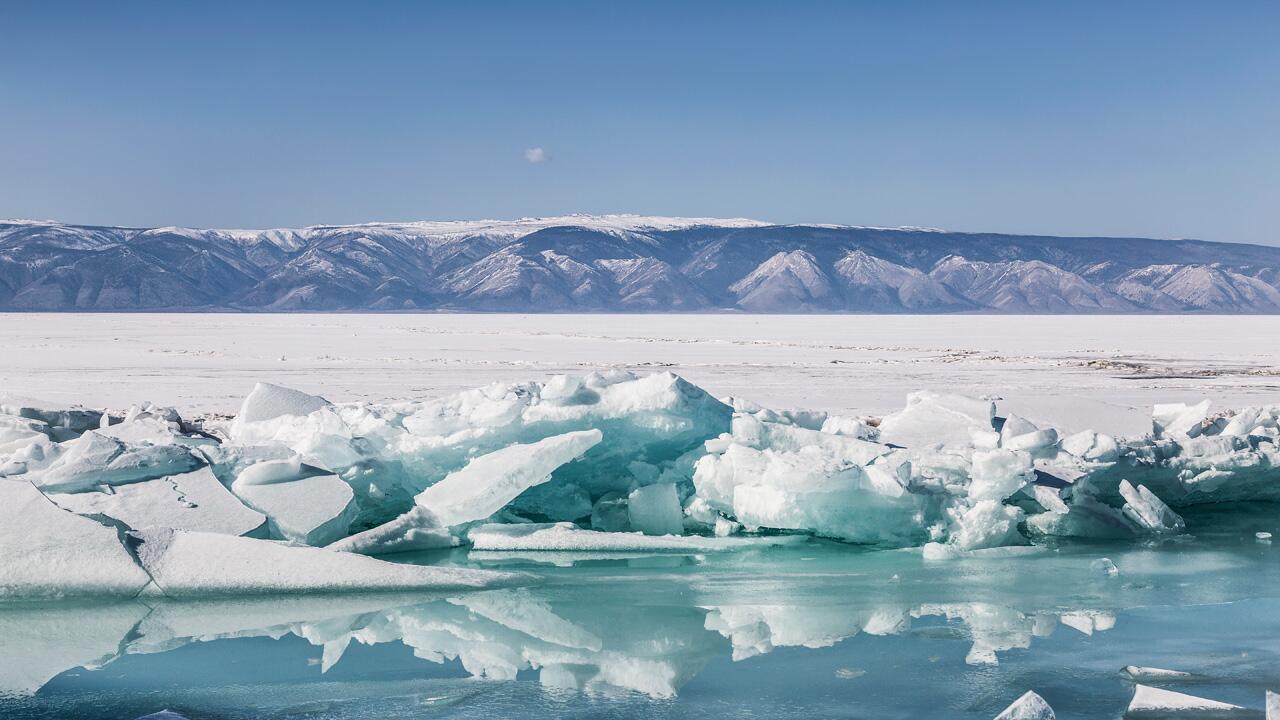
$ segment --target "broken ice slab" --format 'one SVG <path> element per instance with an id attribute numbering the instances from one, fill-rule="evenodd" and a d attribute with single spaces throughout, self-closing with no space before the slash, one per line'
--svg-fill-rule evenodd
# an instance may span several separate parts
<path id="1" fill-rule="evenodd" d="M 452 526 L 487 518 L 501 509 L 530 487 L 546 482 L 557 468 L 579 457 L 602 441 L 604 435 L 597 429 L 560 434 L 529 444 L 516 443 L 473 459 L 464 466 L 415 496 L 415 504 L 430 511 L 443 526 Z"/>
<path id="2" fill-rule="evenodd" d="M 1126 502 L 1122 510 L 1125 516 L 1142 529 L 1149 532 L 1162 533 L 1180 532 L 1186 529 L 1184 520 L 1153 493 L 1141 484 L 1136 488 L 1126 480 L 1122 480 L 1119 486 L 1119 492 Z"/>
<path id="3" fill-rule="evenodd" d="M 242 442 L 246 442 L 244 436 L 248 430 L 248 424 L 272 420 L 284 416 L 305 416 L 315 411 L 330 406 L 329 402 L 323 398 L 292 389 L 268 383 L 257 383 L 242 404 L 231 430 L 232 437 Z"/>
<path id="4" fill-rule="evenodd" d="M 238 479 L 230 489 L 249 507 L 266 516 L 271 535 L 276 538 L 290 540 L 313 546 L 324 546 L 345 537 L 358 511 L 351 487 L 336 475 L 322 474 L 284 482 L 269 482 L 262 484 L 242 484 Z M 256 466 L 251 466 L 245 473 L 251 472 Z"/>
<path id="5" fill-rule="evenodd" d="M 442 526 L 431 512 L 421 507 L 415 507 L 394 520 L 336 541 L 325 547 L 331 550 L 371 555 L 400 553 L 459 546 L 460 541 L 452 532 L 450 528 Z"/>
<path id="6" fill-rule="evenodd" d="M 1151 667 L 1128 665 L 1121 670 L 1121 675 L 1128 680 L 1145 683 L 1184 682 L 1196 679 L 1204 679 L 1203 676 L 1199 676 L 1192 673 L 1167 669 Z"/>
<path id="7" fill-rule="evenodd" d="M 995 411 L 995 402 L 924 390 L 908 394 L 906 408 L 883 418 L 879 426 L 881 442 L 902 447 L 923 447 L 935 445 L 971 445 L 971 433 L 977 431 L 991 432 Z"/>
<path id="8" fill-rule="evenodd" d="M 157 527 L 238 535 L 259 535 L 265 532 L 266 516 L 247 507 L 219 482 L 210 468 L 205 467 L 192 472 L 110 488 L 108 492 L 86 492 L 49 495 L 50 499 L 63 508 L 83 515 L 99 514 L 122 522 L 134 529 Z"/>
<path id="9" fill-rule="evenodd" d="M 996 720 L 1055 720 L 1055 714 L 1047 702 L 1039 695 L 1033 691 L 1028 691 L 993 719 Z"/>
<path id="10" fill-rule="evenodd" d="M 571 523 L 557 523 L 543 524 L 530 523 L 526 524 L 490 524 L 473 527 L 467 534 L 474 550 L 521 551 L 629 551 L 712 552 L 800 543 L 807 542 L 804 536 L 740 537 L 664 536 L 649 536 L 638 532 L 614 533 L 583 529 Z"/>
<path id="11" fill-rule="evenodd" d="M 28 468 L 25 477 L 46 492 L 75 492 L 93 489 L 100 485 L 118 485 L 187 472 L 203 464 L 188 448 L 180 445 L 159 445 L 127 443 L 94 431 L 87 431 L 77 439 L 58 444 L 49 464 L 38 468 Z"/>
<path id="12" fill-rule="evenodd" d="M 397 564 L 355 554 L 264 540 L 207 533 L 166 530 L 135 531 L 131 536 L 138 559 L 152 578 L 157 593 L 173 598 L 186 598 L 273 593 L 295 593 L 474 589 L 524 584 L 533 580 L 527 575 L 446 567 Z"/>
<path id="13" fill-rule="evenodd" d="M 60 598 L 92 595 L 133 597 L 148 583 L 148 576 L 133 559 L 121 541 L 120 530 L 57 507 L 30 483 L 24 480 L 0 478 L 0 599 Z"/>
<path id="14" fill-rule="evenodd" d="M 1268 690 L 1265 697 L 1265 720 L 1280 720 L 1280 694 L 1272 691 Z"/>
<path id="15" fill-rule="evenodd" d="M 1183 718 L 1207 719 L 1256 718 L 1256 713 L 1240 706 L 1140 684 L 1136 684 L 1133 697 L 1125 713 L 1125 718 Z"/>

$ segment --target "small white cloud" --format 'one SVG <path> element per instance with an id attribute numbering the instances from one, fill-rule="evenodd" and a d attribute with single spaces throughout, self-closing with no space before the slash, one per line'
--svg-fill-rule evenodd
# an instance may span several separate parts
<path id="1" fill-rule="evenodd" d="M 549 159 L 548 153 L 541 147 L 532 147 L 524 150 L 524 157 L 527 162 L 534 164 L 542 163 Z"/>

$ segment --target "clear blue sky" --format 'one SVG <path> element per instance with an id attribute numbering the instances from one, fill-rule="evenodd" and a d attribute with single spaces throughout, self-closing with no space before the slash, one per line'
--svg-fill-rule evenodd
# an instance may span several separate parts
<path id="1" fill-rule="evenodd" d="M 112 224 L 256 227 L 341 222 L 608 212 L 757 217 L 765 220 L 935 226 L 949 229 L 1181 237 L 1280 243 L 1280 2 L 733 2 L 433 3 L 33 2 L 0 2 L 0 215 Z"/>

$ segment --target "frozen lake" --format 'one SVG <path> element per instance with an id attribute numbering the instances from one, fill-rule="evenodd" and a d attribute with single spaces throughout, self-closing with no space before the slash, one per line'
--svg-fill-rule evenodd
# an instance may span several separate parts
<path id="1" fill-rule="evenodd" d="M 148 399 L 189 411 L 233 412 L 256 381 L 269 381 L 324 395 L 333 401 L 421 399 L 499 380 L 539 379 L 548 375 L 617 367 L 639 370 L 669 369 L 718 395 L 740 395 L 772 407 L 817 409 L 848 414 L 884 414 L 900 407 L 909 390 L 932 389 L 1002 398 L 1001 409 L 1071 429 L 1089 428 L 1119 434 L 1145 433 L 1152 403 L 1211 398 L 1218 408 L 1262 403 L 1280 396 L 1280 316 L 1036 316 L 464 315 L 2 314 L 0 332 L 5 338 L 0 383 L 5 392 L 113 408 Z"/>
<path id="2" fill-rule="evenodd" d="M 170 707 L 192 720 L 455 718 L 991 718 L 1028 689 L 1041 693 L 1062 718 L 1118 719 L 1134 693 L 1134 680 L 1119 673 L 1127 664 L 1192 672 L 1192 676 L 1139 681 L 1243 706 L 1233 717 L 1260 718 L 1265 690 L 1280 688 L 1280 549 L 1255 534 L 1280 532 L 1280 505 L 1258 502 L 1185 507 L 1186 533 L 1107 540 L 1062 538 L 949 560 L 926 559 L 919 548 L 877 550 L 810 537 L 785 546 L 729 552 L 505 552 L 459 548 L 385 557 L 394 561 L 534 573 L 530 587 L 457 594 L 314 595 L 185 600 L 148 596 L 113 602 L 0 603 L 0 718 L 132 719 Z M 1152 403 L 1211 399 L 1217 409 L 1280 402 L 1280 317 L 711 316 L 313 315 L 72 315 L 1 314 L 0 392 L 119 409 L 146 399 L 194 412 L 233 413 L 258 380 L 287 385 L 337 401 L 426 399 L 477 385 L 618 367 L 639 371 L 672 370 L 715 394 L 743 396 L 768 406 L 878 415 L 900 408 L 908 391 L 928 389 L 999 398 L 1001 410 L 1067 428 L 1137 436 L 1149 431 Z M 1113 560 L 1117 575 L 1097 571 L 1101 558 Z"/>

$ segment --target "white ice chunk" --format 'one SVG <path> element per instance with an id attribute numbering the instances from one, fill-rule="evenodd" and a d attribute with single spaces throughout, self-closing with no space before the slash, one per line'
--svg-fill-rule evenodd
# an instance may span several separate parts
<path id="1" fill-rule="evenodd" d="M 238 535 L 245 535 L 260 529 L 267 522 L 264 515 L 247 507 L 219 482 L 210 468 L 206 467 L 189 473 L 120 486 L 112 492 L 91 492 L 50 495 L 50 499 L 63 508 L 81 514 L 100 514 L 120 521 L 134 529 L 160 527 Z"/>
<path id="2" fill-rule="evenodd" d="M 1201 432 L 1211 403 L 1207 399 L 1195 405 L 1189 405 L 1181 403 L 1158 404 L 1154 406 L 1152 415 L 1153 433 L 1156 437 L 1197 437 Z"/>
<path id="3" fill-rule="evenodd" d="M 117 485 L 186 472 L 199 466 L 201 462 L 186 447 L 174 445 L 127 444 L 94 431 L 87 431 L 78 438 L 58 445 L 59 454 L 49 465 L 40 470 L 27 472 L 28 478 L 43 490 L 51 492 L 76 492 L 92 489 L 99 485 Z"/>
<path id="4" fill-rule="evenodd" d="M 1132 665 L 1128 665 L 1122 669 L 1121 674 L 1126 678 L 1134 681 L 1153 682 L 1186 680 L 1197 677 L 1191 673 L 1167 669 Z"/>
<path id="5" fill-rule="evenodd" d="M 264 540 L 208 533 L 166 530 L 132 532 L 138 540 L 137 555 L 164 596 L 179 598 L 251 594 L 415 590 L 446 590 L 473 589 L 518 584 L 528 580 L 523 575 L 456 568 L 392 563 L 360 555 Z"/>
<path id="6" fill-rule="evenodd" d="M 1003 500 L 1018 491 L 1033 479 L 1031 456 L 1024 452 L 1017 452 L 1006 449 L 973 452 L 971 479 L 967 495 L 974 500 Z"/>
<path id="7" fill-rule="evenodd" d="M 283 416 L 305 416 L 315 411 L 330 406 L 329 402 L 323 398 L 292 389 L 267 383 L 257 383 L 251 392 L 245 399 L 236 418 L 236 425 L 270 420 Z M 231 434 L 236 434 L 234 429 Z"/>
<path id="8" fill-rule="evenodd" d="M 469 531 L 468 536 L 474 550 L 523 551 L 560 551 L 575 550 L 605 552 L 656 551 L 697 552 L 711 552 L 805 542 L 802 536 L 745 537 L 650 536 L 639 533 L 611 533 L 582 529 L 570 523 L 552 523 L 547 524 L 491 524 L 474 527 Z"/>
<path id="9" fill-rule="evenodd" d="M 970 443 L 971 431 L 990 431 L 995 413 L 995 402 L 927 391 L 919 391 L 908 395 L 906 408 L 883 418 L 879 426 L 881 442 L 907 447 L 921 447 L 935 445 L 966 445 Z"/>
<path id="10" fill-rule="evenodd" d="M 324 473 L 319 469 L 304 465 L 300 455 L 294 454 L 290 458 L 263 461 L 252 464 L 240 471 L 235 480 L 235 485 L 240 487 L 271 484 L 296 480 L 309 476 Z"/>
<path id="11" fill-rule="evenodd" d="M 414 504 L 429 510 L 443 526 L 452 526 L 486 518 L 501 509 L 528 488 L 544 483 L 557 468 L 577 458 L 600 442 L 604 437 L 598 429 L 561 434 L 530 444 L 515 444 L 473 459 L 463 468 L 452 473 L 416 496 Z"/>
<path id="12" fill-rule="evenodd" d="M 684 535 L 683 514 L 676 487 L 673 483 L 659 483 L 638 488 L 630 493 L 627 506 L 629 515 L 630 527 L 647 535 Z"/>
<path id="13" fill-rule="evenodd" d="M 993 720 L 1055 720 L 1055 715 L 1052 709 L 1042 697 L 1033 691 L 1028 691 L 998 715 Z"/>
<path id="14" fill-rule="evenodd" d="M 384 524 L 342 539 L 328 545 L 326 549 L 373 555 L 416 551 L 457 546 L 460 542 L 447 527 L 443 527 L 431 512 L 421 507 L 414 508 L 395 519 Z"/>
<path id="15" fill-rule="evenodd" d="M 1183 519 L 1143 485 L 1135 487 L 1126 480 L 1121 480 L 1118 490 L 1126 502 L 1122 510 L 1125 516 L 1141 528 L 1149 532 L 1159 533 L 1180 532 L 1185 529 L 1185 523 Z"/>
<path id="16" fill-rule="evenodd" d="M 249 507 L 267 516 L 271 536 L 315 546 L 327 545 L 344 537 L 356 515 L 357 509 L 351 487 L 338 476 L 325 474 L 290 481 L 261 484 L 242 484 L 238 479 L 230 488 Z"/>
<path id="17" fill-rule="evenodd" d="M 1267 690 L 1265 698 L 1265 720 L 1280 720 L 1280 694 Z"/>
<path id="18" fill-rule="evenodd" d="M 1126 717 L 1138 718 L 1143 717 L 1200 717 L 1245 717 L 1249 712 L 1240 706 L 1140 684 L 1136 684 L 1134 695 L 1126 711 Z"/>
<path id="19" fill-rule="evenodd" d="M 1103 557 L 1093 560 L 1090 564 L 1090 571 L 1094 576 L 1108 578 L 1117 576 L 1119 573 L 1119 569 L 1111 559 Z"/>
<path id="20" fill-rule="evenodd" d="M 118 530 L 57 507 L 30 483 L 24 480 L 0 479 L 0 598 L 24 598 L 105 595 L 133 597 L 148 583 L 148 576 L 132 558 L 122 542 Z"/>

